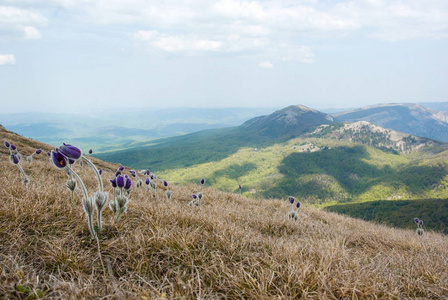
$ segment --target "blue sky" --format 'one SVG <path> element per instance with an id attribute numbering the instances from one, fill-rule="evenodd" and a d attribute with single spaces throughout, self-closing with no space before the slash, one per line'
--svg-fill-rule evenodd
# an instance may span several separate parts
<path id="1" fill-rule="evenodd" d="M 0 113 L 37 111 L 62 112 L 178 107 L 281 107 L 293 104 L 301 104 L 315 108 L 356 107 L 385 102 L 431 102 L 448 101 L 448 0 L 383 1 L 379 0 L 339 1 L 297 0 L 249 1 L 229 0 L 213 1 L 79 0 L 0 0 Z"/>

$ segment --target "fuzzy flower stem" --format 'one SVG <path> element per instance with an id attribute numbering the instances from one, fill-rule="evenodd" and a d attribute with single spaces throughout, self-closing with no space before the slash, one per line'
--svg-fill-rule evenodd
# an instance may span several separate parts
<path id="1" fill-rule="evenodd" d="M 91 234 L 92 239 L 95 239 L 96 237 L 95 230 L 94 232 L 93 222 L 92 215 L 88 215 L 88 218 L 89 230 Z"/>
<path id="2" fill-rule="evenodd" d="M 87 200 L 88 196 L 87 190 L 82 180 L 78 174 L 73 170 L 71 168 L 70 172 L 73 173 L 80 184 L 82 190 Z"/>
<path id="3" fill-rule="evenodd" d="M 87 158 L 83 156 L 82 155 L 82 159 L 88 163 L 91 166 L 95 173 L 97 177 L 98 183 L 99 192 L 103 192 L 103 184 L 101 176 L 98 170 L 94 164 Z"/>
<path id="4" fill-rule="evenodd" d="M 97 218 L 98 228 L 98 232 L 100 233 L 102 229 L 102 212 L 101 210 L 97 210 Z"/>
<path id="5" fill-rule="evenodd" d="M 24 177 L 26 179 L 28 179 L 28 177 L 25 173 L 23 169 L 20 165 L 21 164 L 17 164 L 18 167 L 21 173 Z"/>

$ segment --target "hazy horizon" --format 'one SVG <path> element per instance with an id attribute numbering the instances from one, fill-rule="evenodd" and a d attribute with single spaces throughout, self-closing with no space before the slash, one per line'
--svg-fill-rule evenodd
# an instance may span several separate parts
<path id="1" fill-rule="evenodd" d="M 87 111 L 170 108 L 179 107 L 283 107 L 298 103 L 315 109 L 360 107 L 381 103 L 448 102 L 448 42 L 448 2 L 443 0 L 419 1 L 347 0 L 335 1 L 317 0 L 245 1 L 229 0 L 184 2 L 176 0 L 162 1 L 126 0 L 104 1 L 81 0 L 0 0 L 0 114 L 28 112 L 80 113 Z"/>

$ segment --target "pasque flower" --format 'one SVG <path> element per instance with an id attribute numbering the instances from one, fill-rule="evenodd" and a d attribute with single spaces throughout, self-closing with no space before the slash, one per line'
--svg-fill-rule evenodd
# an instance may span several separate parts
<path id="1" fill-rule="evenodd" d="M 123 188 L 125 185 L 125 181 L 123 176 L 122 175 L 118 175 L 116 178 L 116 183 L 118 188 Z"/>
<path id="2" fill-rule="evenodd" d="M 290 196 L 289 197 L 288 199 L 291 204 L 293 204 L 295 200 L 294 197 Z"/>
<path id="3" fill-rule="evenodd" d="M 82 151 L 78 148 L 69 144 L 67 144 L 63 143 L 63 144 L 59 149 L 60 153 L 69 159 L 75 160 L 75 161 L 81 158 L 82 154 Z"/>
<path id="4" fill-rule="evenodd" d="M 12 154 L 10 157 L 11 162 L 16 165 L 20 164 L 18 163 L 20 162 L 18 157 L 16 156 L 18 155 Z"/>
<path id="5" fill-rule="evenodd" d="M 60 169 L 64 169 L 67 165 L 67 160 L 65 156 L 59 152 L 59 148 L 54 151 L 52 150 L 50 154 L 50 159 L 54 166 Z"/>

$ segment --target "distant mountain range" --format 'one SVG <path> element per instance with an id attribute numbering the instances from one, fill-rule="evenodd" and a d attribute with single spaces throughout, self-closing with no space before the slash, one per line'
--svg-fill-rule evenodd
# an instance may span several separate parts
<path id="1" fill-rule="evenodd" d="M 326 205 L 333 203 L 388 199 L 416 199 L 448 196 L 445 179 L 448 168 L 446 163 L 447 147 L 444 143 L 429 138 L 421 137 L 384 128 L 366 121 L 357 121 L 353 123 L 335 122 L 332 116 L 303 106 L 290 106 L 265 116 L 253 118 L 239 126 L 222 129 L 210 130 L 155 141 L 137 148 L 96 155 L 101 159 L 143 169 L 148 168 L 172 182 L 182 184 L 194 182 L 206 176 L 208 184 L 217 189 L 236 192 L 239 183 L 243 186 L 243 192 L 247 195 L 266 197 L 285 197 L 289 195 L 296 195 L 313 204 Z"/>
<path id="2" fill-rule="evenodd" d="M 370 106 L 350 111 L 332 114 L 336 121 L 352 122 L 361 121 L 367 121 L 381 127 L 418 136 L 426 137 L 446 142 L 448 142 L 448 112 L 444 111 L 438 111 L 421 106 L 417 104 L 384 104 L 380 105 Z"/>

